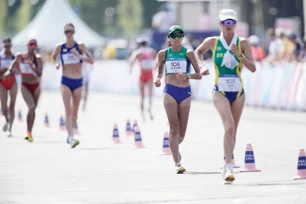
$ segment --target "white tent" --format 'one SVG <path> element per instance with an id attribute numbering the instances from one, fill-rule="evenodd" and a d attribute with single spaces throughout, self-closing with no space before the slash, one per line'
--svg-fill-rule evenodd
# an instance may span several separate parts
<path id="1" fill-rule="evenodd" d="M 64 28 L 65 24 L 70 23 L 74 24 L 76 32 L 75 34 L 75 38 L 77 41 L 81 41 L 85 43 L 87 47 L 95 47 L 100 45 L 104 43 L 104 38 L 100 36 L 96 33 L 79 18 L 74 12 L 67 1 L 68 0 L 46 0 L 46 2 L 43 6 L 39 12 L 35 17 L 26 27 L 26 28 L 13 38 L 13 42 L 14 50 L 18 50 L 25 47 L 29 39 L 34 38 L 38 40 L 39 47 L 50 50 L 54 48 L 57 43 L 65 42 Z"/>

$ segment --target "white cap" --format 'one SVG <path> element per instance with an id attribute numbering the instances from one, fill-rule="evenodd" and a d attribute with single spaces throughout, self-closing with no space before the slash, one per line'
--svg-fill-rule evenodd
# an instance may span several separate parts
<path id="1" fill-rule="evenodd" d="M 220 11 L 219 14 L 219 20 L 222 21 L 229 19 L 233 19 L 233 20 L 237 21 L 237 12 L 231 9 L 224 9 Z"/>
<path id="2" fill-rule="evenodd" d="M 260 41 L 261 40 L 257 37 L 259 36 L 253 35 L 251 35 L 248 39 L 248 42 L 249 40 L 250 44 L 255 45 L 259 45 Z"/>

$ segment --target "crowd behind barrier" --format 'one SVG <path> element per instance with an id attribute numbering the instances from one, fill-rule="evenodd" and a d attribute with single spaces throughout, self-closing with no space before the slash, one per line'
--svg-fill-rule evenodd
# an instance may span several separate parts
<path id="1" fill-rule="evenodd" d="M 271 64 L 257 63 L 257 71 L 253 73 L 244 68 L 242 72 L 243 81 L 246 97 L 246 105 L 278 109 L 306 111 L 306 64 L 302 62 L 288 63 Z M 139 94 L 138 84 L 139 70 L 136 64 L 131 75 L 129 71 L 128 61 L 108 60 L 106 61 L 96 61 L 93 69 L 90 75 L 89 90 L 97 92 L 107 92 L 125 94 Z M 211 62 L 206 60 L 205 64 L 210 70 L 210 75 L 203 77 L 201 81 L 191 80 L 192 94 L 194 100 L 211 101 L 212 97 L 212 90 L 214 81 L 214 70 Z M 61 78 L 62 70 L 56 70 L 53 64 L 46 63 L 44 67 L 41 86 L 42 90 L 53 91 L 59 91 Z M 154 87 L 154 95 L 160 97 L 163 95 L 164 78 L 161 88 Z"/>

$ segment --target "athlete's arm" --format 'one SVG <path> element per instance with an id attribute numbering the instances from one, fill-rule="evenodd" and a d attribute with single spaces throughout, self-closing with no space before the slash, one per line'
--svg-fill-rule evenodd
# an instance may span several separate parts
<path id="1" fill-rule="evenodd" d="M 157 66 L 158 70 L 155 82 L 156 87 L 159 87 L 161 85 L 161 81 L 160 81 L 163 75 L 164 67 L 164 61 L 166 53 L 166 50 L 162 50 L 158 52 L 157 57 Z"/>
<path id="2" fill-rule="evenodd" d="M 136 51 L 134 51 L 131 55 L 129 59 L 130 69 L 130 73 L 132 73 L 132 69 L 134 64 L 138 58 L 139 57 L 139 53 L 136 49 Z"/>
<path id="3" fill-rule="evenodd" d="M 195 57 L 198 64 L 199 64 L 200 68 L 202 68 L 201 72 L 203 75 L 207 75 L 209 73 L 207 68 L 203 66 L 203 56 L 202 58 L 203 53 L 209 50 L 211 50 L 213 51 L 216 38 L 217 37 L 209 37 L 204 40 L 203 41 L 196 49 L 194 53 L 195 53 Z"/>
<path id="4" fill-rule="evenodd" d="M 194 52 L 192 50 L 188 50 L 187 53 L 187 57 L 188 59 L 191 63 L 192 64 L 195 71 L 195 73 L 191 74 L 189 75 L 191 76 L 186 75 L 187 78 L 191 79 L 195 79 L 199 80 L 202 79 L 202 74 L 200 73 L 200 69 L 199 64 L 198 64 L 196 59 L 195 56 Z"/>
<path id="5" fill-rule="evenodd" d="M 241 61 L 244 66 L 252 72 L 255 72 L 256 70 L 256 66 L 253 59 L 251 48 L 250 44 L 247 39 L 241 39 L 241 44 L 242 52 L 244 55 L 243 59 Z M 242 57 L 242 54 L 238 52 L 237 46 L 233 46 L 235 47 L 235 50 L 232 50 L 235 54 L 238 57 Z"/>
<path id="6" fill-rule="evenodd" d="M 95 63 L 94 62 L 94 60 L 91 54 L 88 50 L 84 43 L 79 43 L 79 47 L 81 52 L 85 53 L 86 57 L 79 55 L 78 57 L 79 59 L 91 64 Z"/>
<path id="7" fill-rule="evenodd" d="M 60 63 L 56 60 L 57 56 L 60 52 L 61 45 L 60 44 L 56 46 L 51 56 L 52 59 L 57 69 L 60 67 Z"/>
<path id="8" fill-rule="evenodd" d="M 17 68 L 17 66 L 20 62 L 22 55 L 23 54 L 18 53 L 20 54 L 17 54 L 15 58 L 11 64 L 10 65 L 8 69 L 4 74 L 3 76 L 6 77 L 8 77 L 16 73 L 17 73 L 16 66 Z"/>
<path id="9" fill-rule="evenodd" d="M 43 63 L 42 60 L 41 55 L 36 55 L 36 57 L 37 67 L 35 68 L 32 67 L 32 62 L 30 65 L 31 68 L 39 78 L 40 76 L 41 78 L 42 74 Z"/>

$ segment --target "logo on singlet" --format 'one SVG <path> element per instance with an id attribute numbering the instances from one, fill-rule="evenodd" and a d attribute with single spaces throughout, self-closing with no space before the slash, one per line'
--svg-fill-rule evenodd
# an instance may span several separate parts
<path id="1" fill-rule="evenodd" d="M 63 49 L 63 52 L 67 52 L 67 49 Z"/>

